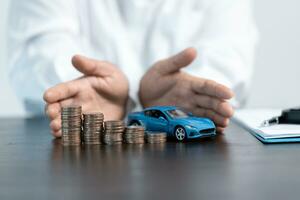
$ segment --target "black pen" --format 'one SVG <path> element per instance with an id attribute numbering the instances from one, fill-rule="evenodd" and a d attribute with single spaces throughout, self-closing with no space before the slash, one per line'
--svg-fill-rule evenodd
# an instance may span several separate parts
<path id="1" fill-rule="evenodd" d="M 300 124 L 300 108 L 293 108 L 291 109 L 287 109 L 282 111 L 281 116 L 274 117 L 268 120 L 262 121 L 264 122 L 260 125 L 263 127 L 279 124 Z"/>
<path id="2" fill-rule="evenodd" d="M 273 118 L 266 120 L 262 122 L 261 127 L 264 127 L 274 125 L 279 124 L 279 117 L 273 117 Z"/>

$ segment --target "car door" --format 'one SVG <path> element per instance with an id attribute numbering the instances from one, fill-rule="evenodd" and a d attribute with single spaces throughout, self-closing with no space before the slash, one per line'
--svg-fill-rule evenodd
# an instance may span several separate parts
<path id="1" fill-rule="evenodd" d="M 159 131 L 166 132 L 168 129 L 168 121 L 166 117 L 161 111 L 157 110 L 150 110 L 152 111 L 147 113 L 148 118 L 147 123 L 147 130 L 152 131 Z"/>

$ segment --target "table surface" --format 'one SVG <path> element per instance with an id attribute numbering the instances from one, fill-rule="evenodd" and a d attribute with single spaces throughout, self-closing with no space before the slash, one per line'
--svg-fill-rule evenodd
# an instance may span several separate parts
<path id="1" fill-rule="evenodd" d="M 48 121 L 44 119 L 0 119 L 0 199 L 86 199 L 90 198 L 113 199 L 128 199 L 132 200 L 149 199 L 265 199 L 300 199 L 300 143 L 264 145 L 246 131 L 232 123 L 224 134 L 220 134 L 214 139 L 208 139 L 185 143 L 168 142 L 162 145 L 117 145 L 113 146 L 99 145 L 63 148 L 59 139 L 53 139 L 48 128 Z"/>

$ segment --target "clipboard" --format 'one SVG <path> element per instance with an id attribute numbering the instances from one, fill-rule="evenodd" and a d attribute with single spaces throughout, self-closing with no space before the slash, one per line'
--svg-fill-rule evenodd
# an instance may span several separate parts
<path id="1" fill-rule="evenodd" d="M 278 124 L 271 126 L 265 127 L 261 126 L 262 122 L 272 117 L 277 116 L 281 114 L 281 109 L 242 109 L 236 111 L 234 115 L 233 120 L 248 131 L 259 140 L 264 143 L 281 143 L 300 142 L 300 125 L 294 124 Z"/>

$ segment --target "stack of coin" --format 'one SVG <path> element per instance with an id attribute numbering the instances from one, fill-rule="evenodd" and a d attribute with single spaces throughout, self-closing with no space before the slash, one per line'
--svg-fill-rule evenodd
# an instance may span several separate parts
<path id="1" fill-rule="evenodd" d="M 142 126 L 127 126 L 125 130 L 124 139 L 125 143 L 134 144 L 140 144 L 144 143 L 145 135 L 145 128 Z"/>
<path id="2" fill-rule="evenodd" d="M 66 107 L 62 107 L 61 112 L 61 123 L 62 129 L 61 127 L 62 135 L 62 144 L 66 146 L 75 145 L 80 145 L 81 143 L 81 113 L 82 111 L 81 106 L 68 106 Z"/>
<path id="3" fill-rule="evenodd" d="M 105 144 L 117 144 L 122 143 L 122 138 L 125 127 L 125 125 L 123 121 L 106 121 L 105 120 L 104 125 L 105 130 L 103 136 L 103 140 Z"/>
<path id="4" fill-rule="evenodd" d="M 103 127 L 104 116 L 103 114 L 99 112 L 94 112 L 96 113 L 84 113 L 83 116 L 83 140 L 85 144 L 101 144 L 101 138 Z"/>
<path id="5" fill-rule="evenodd" d="M 147 132 L 146 137 L 148 143 L 165 143 L 167 139 L 167 134 L 164 132 Z"/>

